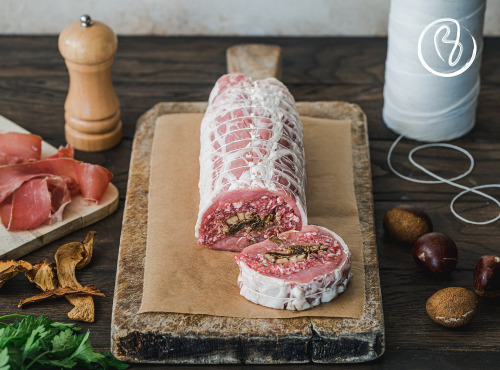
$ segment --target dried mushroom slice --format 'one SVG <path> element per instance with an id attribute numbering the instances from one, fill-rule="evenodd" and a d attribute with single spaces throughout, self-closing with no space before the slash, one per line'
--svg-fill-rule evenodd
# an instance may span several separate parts
<path id="1" fill-rule="evenodd" d="M 274 213 L 271 213 L 266 216 L 261 216 L 255 213 L 246 212 L 248 213 L 237 213 L 237 215 L 233 216 L 226 220 L 226 226 L 222 228 L 224 232 L 229 235 L 234 235 L 242 229 L 247 228 L 251 231 L 256 231 L 261 230 L 266 227 L 273 224 L 277 219 Z"/>
<path id="2" fill-rule="evenodd" d="M 45 291 L 49 291 L 57 288 L 58 286 L 56 267 L 55 263 L 45 259 L 45 260 L 35 263 L 30 271 L 26 271 L 25 274 L 29 281 L 35 284 L 40 290 Z"/>
<path id="3" fill-rule="evenodd" d="M 75 289 L 71 288 L 57 288 L 43 292 L 43 293 L 23 299 L 19 302 L 18 307 L 21 308 L 28 304 L 39 302 L 46 299 L 53 298 L 57 298 L 71 294 L 76 296 L 84 294 L 85 295 L 91 295 L 103 297 L 106 296 L 100 292 L 94 284 L 90 284 L 80 288 Z"/>
<path id="4" fill-rule="evenodd" d="M 276 235 L 274 235 L 269 238 L 269 241 L 273 242 L 278 245 L 284 244 L 283 243 L 283 241 Z"/>
<path id="5" fill-rule="evenodd" d="M 88 285 L 84 287 L 76 280 L 75 269 L 84 267 L 90 262 L 93 252 L 93 243 L 96 232 L 90 231 L 82 243 L 76 242 L 66 244 L 60 247 L 55 255 L 56 262 L 52 262 L 46 259 L 32 265 L 25 261 L 0 261 L 0 287 L 8 280 L 20 273 L 24 272 L 28 280 L 36 285 L 43 293 L 21 300 L 18 307 L 22 307 L 27 304 L 36 302 L 50 298 L 56 298 L 64 296 L 74 307 L 67 315 L 71 319 L 90 322 L 94 322 L 94 304 L 92 295 L 105 297 L 93 284 Z"/>
<path id="6" fill-rule="evenodd" d="M 84 243 L 74 242 L 66 244 L 60 247 L 56 253 L 55 257 L 57 268 L 57 275 L 60 288 L 66 288 L 79 289 L 83 286 L 76 280 L 75 269 L 85 266 L 90 260 L 92 253 L 94 232 L 90 232 L 85 239 Z M 75 320 L 90 322 L 94 322 L 95 310 L 94 303 L 92 297 L 88 295 L 68 294 L 64 297 L 75 307 L 68 313 L 68 317 Z"/>
<path id="7" fill-rule="evenodd" d="M 307 259 L 309 254 L 316 254 L 320 252 L 324 252 L 328 250 L 327 246 L 320 245 L 294 244 L 286 247 L 286 250 L 282 251 L 270 252 L 265 253 L 264 258 L 272 262 L 280 264 L 291 262 L 293 263 Z"/>
<path id="8" fill-rule="evenodd" d="M 4 283 L 18 274 L 22 272 L 30 271 L 33 268 L 31 264 L 27 262 L 22 260 L 16 261 L 10 260 L 12 261 L 0 261 L 0 287 L 2 287 Z"/>
<path id="9" fill-rule="evenodd" d="M 95 309 L 94 302 L 92 297 L 88 295 L 83 295 L 69 294 L 64 297 L 75 307 L 68 313 L 68 317 L 73 320 L 88 322 L 94 322 L 95 318 Z"/>
<path id="10" fill-rule="evenodd" d="M 93 251 L 93 247 L 94 237 L 96 233 L 95 231 L 90 231 L 87 235 L 83 242 L 82 242 L 84 250 L 84 257 L 81 262 L 79 262 L 76 266 L 78 269 L 83 267 L 87 265 L 90 261 L 92 257 Z"/>

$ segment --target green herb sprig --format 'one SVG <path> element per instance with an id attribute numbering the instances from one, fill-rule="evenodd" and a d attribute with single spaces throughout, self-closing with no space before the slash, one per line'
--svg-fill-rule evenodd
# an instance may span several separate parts
<path id="1" fill-rule="evenodd" d="M 81 328 L 76 327 L 72 324 L 57 322 L 43 316 L 36 317 L 31 315 L 14 315 L 0 316 L 0 370 L 56 369 L 71 369 L 77 367 L 96 369 L 106 369 L 111 368 L 120 369 L 127 369 L 129 365 L 116 359 L 108 352 L 99 353 L 94 350 L 89 339 L 89 331 L 85 334 L 81 333 Z M 16 320 L 8 325 L 4 320 L 12 318 L 22 318 L 21 322 Z"/>

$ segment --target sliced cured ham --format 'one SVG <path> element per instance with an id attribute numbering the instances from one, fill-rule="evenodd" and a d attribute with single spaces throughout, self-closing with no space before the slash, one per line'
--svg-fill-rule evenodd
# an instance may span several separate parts
<path id="1" fill-rule="evenodd" d="M 65 145 L 67 146 L 61 146 L 59 147 L 57 152 L 48 158 L 62 158 L 60 157 L 69 158 L 74 158 L 74 147 L 70 144 Z"/>
<path id="2" fill-rule="evenodd" d="M 62 220 L 62 215 L 64 208 L 71 200 L 71 196 L 65 181 L 61 177 L 53 176 L 47 177 L 35 178 L 25 182 L 18 188 L 8 200 L 1 205 L 2 209 L 0 213 L 2 217 L 2 222 L 7 229 L 12 231 L 17 230 L 26 230 L 35 228 L 46 222 L 58 221 Z"/>
<path id="3" fill-rule="evenodd" d="M 26 230 L 35 228 L 45 223 L 61 221 L 65 206 L 71 202 L 71 196 L 81 194 L 84 200 L 90 203 L 97 203 L 103 196 L 112 178 L 111 172 L 100 166 L 81 162 L 73 159 L 74 149 L 71 145 L 61 146 L 55 155 L 40 161 L 40 149 L 35 149 L 37 141 L 41 149 L 41 138 L 34 135 L 8 133 L 0 135 L 0 149 L 5 150 L 0 158 L 10 158 L 8 164 L 0 165 L 0 218 L 4 226 L 9 230 Z M 19 148 L 14 150 L 12 145 L 2 144 L 8 138 L 16 141 Z"/>
<path id="4" fill-rule="evenodd" d="M 0 165 L 5 165 L 21 163 L 38 160 L 41 158 L 41 150 L 42 138 L 39 136 L 31 134 L 12 132 L 8 132 L 4 133 L 0 133 Z"/>
<path id="5" fill-rule="evenodd" d="M 215 249 L 239 251 L 251 244 L 262 241 L 271 236 L 289 230 L 299 230 L 307 223 L 305 195 L 305 174 L 302 127 L 292 95 L 281 82 L 273 78 L 255 81 L 240 73 L 233 73 L 220 77 L 210 95 L 208 107 L 201 125 L 200 176 L 199 184 L 200 196 L 199 212 L 195 232 L 199 244 Z"/>
<path id="6" fill-rule="evenodd" d="M 240 269 L 238 280 L 241 295 L 252 302 L 275 309 L 304 310 L 332 300 L 344 291 L 351 276 L 351 255 L 344 241 L 337 234 L 323 227 L 309 225 L 304 227 L 299 231 L 292 230 L 246 248 L 239 254 L 234 257 Z"/>
<path id="7" fill-rule="evenodd" d="M 54 175 L 64 178 L 72 195 L 80 193 L 85 200 L 96 203 L 100 200 L 113 176 L 112 173 L 103 167 L 82 162 L 69 158 L 52 158 L 34 162 L 5 166 L 0 166 L 0 203 L 10 195 L 26 181 L 38 177 L 43 177 Z"/>

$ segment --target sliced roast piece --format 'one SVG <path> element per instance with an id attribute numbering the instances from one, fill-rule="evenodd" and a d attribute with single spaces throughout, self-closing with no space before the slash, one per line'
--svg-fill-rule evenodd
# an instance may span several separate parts
<path id="1" fill-rule="evenodd" d="M 328 302 L 344 291 L 351 276 L 351 255 L 348 248 L 342 239 L 337 234 L 323 227 L 309 225 L 304 227 L 299 231 L 288 231 L 264 241 L 245 248 L 241 253 L 235 256 L 235 260 L 240 269 L 238 280 L 241 295 L 252 302 L 275 309 L 302 310 L 308 309 L 318 305 L 323 302 Z"/>
<path id="2" fill-rule="evenodd" d="M 233 73 L 220 77 L 211 93 L 208 107 L 201 125 L 200 178 L 200 206 L 195 232 L 199 244 L 215 249 L 239 251 L 251 244 L 262 241 L 273 235 L 290 230 L 299 230 L 307 223 L 305 197 L 305 175 L 302 127 L 292 95 L 281 82 L 273 78 L 255 81 L 240 73 Z"/>

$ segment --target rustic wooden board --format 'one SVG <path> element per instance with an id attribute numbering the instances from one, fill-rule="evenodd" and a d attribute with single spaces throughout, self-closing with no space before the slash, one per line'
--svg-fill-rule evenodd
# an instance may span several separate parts
<path id="1" fill-rule="evenodd" d="M 239 45 L 234 45 L 226 50 L 226 56 L 228 73 L 239 72 L 243 72 L 248 76 L 255 80 L 263 79 L 271 76 L 281 80 L 282 70 L 282 51 L 281 47 L 275 45 L 259 44 L 241 44 Z"/>
<path id="2" fill-rule="evenodd" d="M 112 353 L 123 361 L 149 363 L 216 364 L 229 363 L 296 363 L 315 362 L 320 363 L 369 361 L 378 357 L 385 351 L 385 337 L 374 226 L 372 190 L 366 119 L 365 115 L 357 105 L 343 102 L 298 102 L 299 114 L 334 119 L 349 119 L 352 123 L 352 140 L 355 186 L 364 248 L 365 284 L 365 303 L 363 319 L 338 318 L 250 319 L 171 313 L 150 313 L 138 314 L 141 301 L 147 236 L 147 217 L 150 168 L 150 157 L 156 119 L 160 115 L 171 113 L 203 112 L 206 108 L 206 102 L 189 103 L 159 103 L 139 119 L 132 152 L 117 271 L 111 331 Z"/>
<path id="3" fill-rule="evenodd" d="M 76 230 L 83 228 L 100 220 L 107 216 L 116 210 L 118 206 L 118 190 L 111 182 L 99 204 L 95 205 L 85 205 L 80 196 L 74 197 L 71 203 L 65 207 L 63 221 L 49 225 L 43 225 L 35 229 L 26 231 L 7 231 L 4 226 L 0 224 L 0 259 L 17 259 L 51 242 Z M 29 133 L 28 131 L 14 123 L 1 116 L 0 117 L 0 131 L 12 131 Z M 55 153 L 57 149 L 44 141 L 42 144 L 42 157 L 45 158 Z"/>

